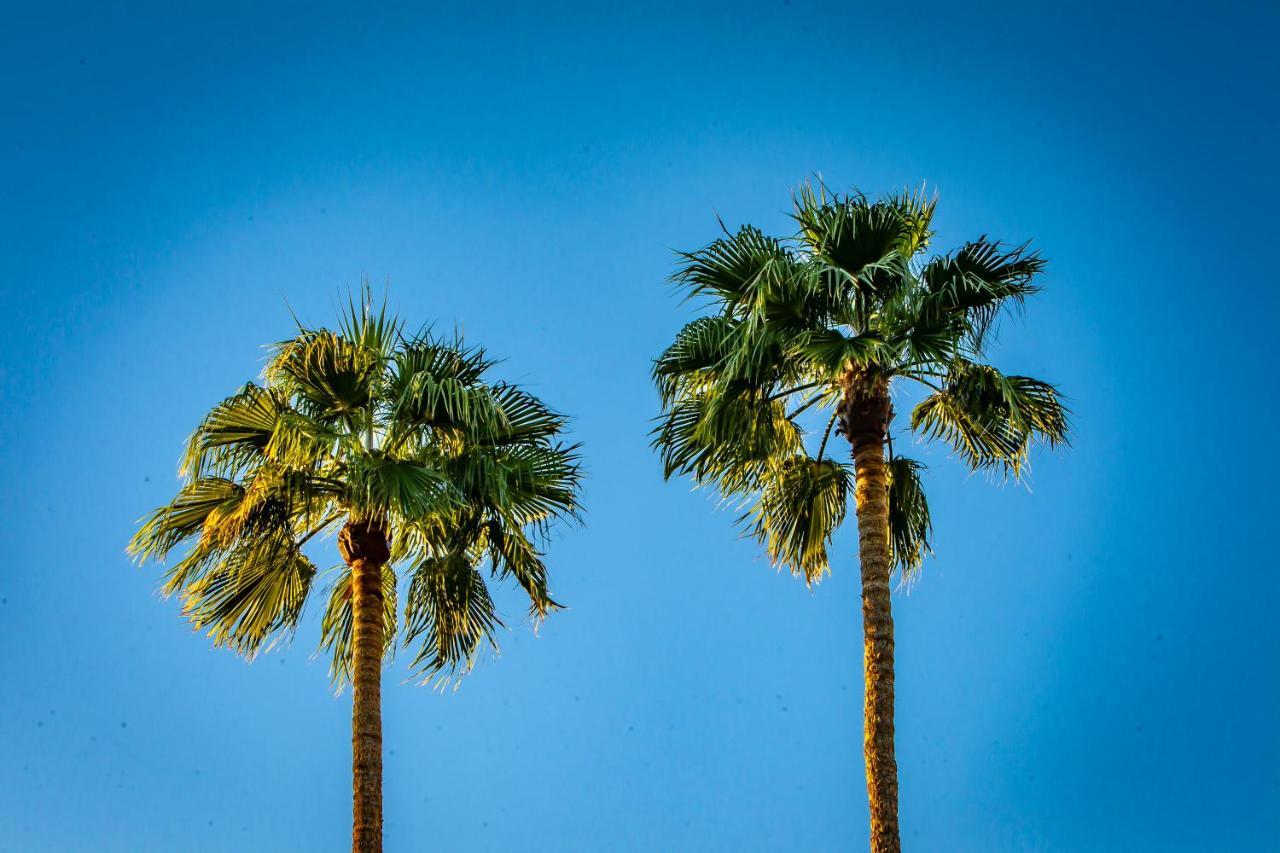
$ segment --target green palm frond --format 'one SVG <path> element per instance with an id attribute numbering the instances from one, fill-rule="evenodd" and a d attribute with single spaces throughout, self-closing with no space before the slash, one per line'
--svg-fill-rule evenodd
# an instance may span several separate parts
<path id="1" fill-rule="evenodd" d="M 414 567 L 405 609 L 404 644 L 420 646 L 410 666 L 423 683 L 438 675 L 455 675 L 470 670 L 482 645 L 487 642 L 493 649 L 497 649 L 495 634 L 503 625 L 497 614 L 483 578 L 462 551 L 454 551 L 441 557 L 427 558 Z"/>
<path id="2" fill-rule="evenodd" d="M 357 302 L 353 293 L 348 294 L 347 305 L 339 312 L 338 327 L 340 336 L 360 348 L 375 354 L 383 365 L 391 357 L 401 340 L 403 324 L 395 315 L 389 312 L 385 294 L 381 304 L 375 306 L 371 287 L 366 282 L 361 289 L 361 299 Z"/>
<path id="3" fill-rule="evenodd" d="M 363 417 L 371 402 L 379 392 L 383 365 L 380 353 L 327 330 L 304 332 L 295 339 L 278 344 L 265 372 L 267 384 L 297 399 L 299 409 L 322 423 L 342 422 L 350 427 Z"/>
<path id="4" fill-rule="evenodd" d="M 755 488 L 764 466 L 770 461 L 788 457 L 801 451 L 801 430 L 788 418 L 783 400 L 762 402 L 743 396 L 724 396 L 707 394 L 673 404 L 655 432 L 653 443 L 663 458 L 665 477 L 675 474 L 692 474 L 700 484 L 715 484 L 728 495 L 738 495 Z"/>
<path id="5" fill-rule="evenodd" d="M 652 373 L 664 401 L 671 402 L 681 391 L 695 393 L 705 390 L 723 370 L 717 370 L 732 353 L 741 321 L 728 316 L 720 315 L 695 319 L 678 332 L 674 342 L 655 362 Z"/>
<path id="6" fill-rule="evenodd" d="M 827 548 L 830 538 L 845 516 L 852 479 L 849 469 L 844 465 L 829 459 L 817 460 L 804 456 L 795 456 L 771 466 L 766 473 L 759 501 L 739 521 L 750 524 L 751 533 L 764 547 L 774 565 L 787 567 L 792 573 L 803 576 L 807 583 L 813 583 L 829 570 Z"/>
<path id="7" fill-rule="evenodd" d="M 321 624 L 322 634 L 320 649 L 327 651 L 330 658 L 330 676 L 334 687 L 339 689 L 351 680 L 352 646 L 354 617 L 352 603 L 351 568 L 342 566 L 329 589 L 328 600 Z M 384 660 L 388 661 L 393 657 L 395 649 L 398 611 L 397 588 L 398 579 L 391 564 L 382 568 L 382 582 L 384 625 Z"/>
<path id="8" fill-rule="evenodd" d="M 794 217 L 800 228 L 800 236 L 813 256 L 827 267 L 845 273 L 853 294 L 861 298 L 885 298 L 898 285 L 907 269 L 908 249 L 920 243 L 919 222 L 907 215 L 892 199 L 873 202 L 860 193 L 854 192 L 846 195 L 828 194 L 824 187 L 816 192 L 810 183 L 801 188 L 794 197 Z"/>
<path id="9" fill-rule="evenodd" d="M 948 313 L 959 311 L 967 315 L 966 339 L 975 351 L 979 352 L 1002 306 L 1009 303 L 1018 304 L 1038 289 L 1033 279 L 1045 269 L 1046 261 L 1026 245 L 1008 248 L 984 238 L 965 245 L 954 253 L 936 258 L 924 267 L 921 276 L 930 300 Z"/>
<path id="10" fill-rule="evenodd" d="M 856 366 L 863 368 L 880 363 L 885 354 L 885 341 L 877 331 L 850 336 L 836 329 L 821 329 L 805 333 L 797 338 L 793 350 L 797 356 L 806 360 L 817 368 L 817 373 L 827 378 L 830 383 L 836 384 L 845 373 Z"/>
<path id="11" fill-rule="evenodd" d="M 564 430 L 568 423 L 567 418 L 549 408 L 536 397 L 512 385 L 500 384 L 493 388 L 492 397 L 499 411 L 496 428 L 489 438 L 481 436 L 480 443 L 497 447 L 519 444 L 537 444 L 549 441 Z"/>
<path id="12" fill-rule="evenodd" d="M 504 453 L 496 459 L 498 463 L 488 484 L 487 495 L 476 495 L 477 503 L 486 503 L 511 522 L 521 527 L 532 526 L 540 529 L 553 520 L 578 519 L 578 496 L 583 474 L 576 446 L 527 444 L 506 447 Z"/>
<path id="13" fill-rule="evenodd" d="M 229 479 L 217 477 L 202 477 L 185 484 L 171 503 L 152 512 L 131 540 L 127 549 L 140 563 L 148 559 L 165 559 L 171 551 L 185 540 L 200 534 L 212 514 L 224 515 L 234 512 L 244 498 L 245 488 Z"/>
<path id="14" fill-rule="evenodd" d="M 188 440 L 180 471 L 183 476 L 197 477 L 208 472 L 231 475 L 257 462 L 274 435 L 282 402 L 268 390 L 249 382 L 240 392 L 228 398 L 214 408 Z"/>
<path id="15" fill-rule="evenodd" d="M 229 647 L 250 658 L 258 653 L 274 635 L 291 632 L 296 626 L 316 571 L 314 566 L 289 540 L 267 539 L 248 543 L 231 551 L 199 579 L 187 585 L 183 591 L 184 611 L 197 630 L 205 628 L 216 645 Z"/>
<path id="16" fill-rule="evenodd" d="M 733 234 L 729 234 L 694 252 L 678 252 L 683 263 L 672 277 L 673 282 L 687 289 L 690 296 L 709 296 L 721 301 L 732 311 L 756 303 L 771 281 L 788 278 L 797 261 L 781 241 L 767 236 L 754 227 L 746 226 Z"/>
<path id="17" fill-rule="evenodd" d="M 388 392 L 391 401 L 389 442 L 396 447 L 423 435 L 422 429 L 449 430 L 489 441 L 510 427 L 501 404 L 492 387 L 480 381 L 480 377 L 492 364 L 480 350 L 447 345 L 428 338 L 406 344 L 392 358 Z"/>
<path id="18" fill-rule="evenodd" d="M 460 500 L 442 472 L 433 467 L 412 459 L 395 458 L 377 450 L 351 459 L 345 470 L 346 500 L 350 505 L 360 507 L 365 514 L 390 515 L 405 519 L 413 520 L 454 507 Z"/>
<path id="19" fill-rule="evenodd" d="M 536 619 L 541 619 L 560 606 L 549 594 L 546 568 L 536 547 L 518 528 L 491 522 L 486 531 L 490 560 L 501 577 L 513 577 L 530 598 L 530 613 Z"/>
<path id="20" fill-rule="evenodd" d="M 930 512 L 921 478 L 925 465 L 907 457 L 895 456 L 887 462 L 889 481 L 889 523 L 892 557 L 903 578 L 909 581 L 916 576 L 925 558 L 932 551 L 930 541 L 932 528 Z"/>
<path id="21" fill-rule="evenodd" d="M 944 387 L 921 402 L 912 413 L 911 424 L 928 438 L 943 440 L 952 446 L 969 466 L 976 470 L 999 467 L 1018 476 L 1024 464 L 1031 441 L 1037 438 L 1052 446 L 1066 441 L 1068 412 L 1055 388 L 1050 384 L 1024 376 L 1005 376 L 992 367 L 968 362 L 956 362 Z"/>

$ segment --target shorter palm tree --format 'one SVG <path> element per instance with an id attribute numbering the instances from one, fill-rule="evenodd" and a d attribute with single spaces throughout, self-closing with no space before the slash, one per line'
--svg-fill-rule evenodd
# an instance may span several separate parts
<path id="1" fill-rule="evenodd" d="M 318 574 L 303 548 L 334 532 L 343 563 L 328 591 L 322 622 L 322 645 L 331 655 L 334 684 L 353 684 L 353 851 L 380 851 L 382 829 L 380 668 L 400 641 L 414 650 L 411 668 L 423 681 L 466 673 L 501 624 L 481 569 L 515 581 L 528 595 L 535 620 L 555 609 L 539 544 L 554 520 L 577 517 L 581 473 L 576 448 L 560 441 L 566 420 L 517 386 L 484 379 L 493 364 L 482 350 L 427 334 L 405 337 L 399 320 L 370 305 L 367 291 L 363 306 L 348 305 L 337 330 L 299 328 L 297 336 L 276 346 L 260 383 L 250 383 L 214 408 L 191 437 L 179 474 L 187 481 L 172 502 L 151 513 L 128 547 L 139 560 L 164 559 L 182 545 L 186 553 L 167 569 L 164 593 L 182 595 L 185 614 L 220 645 L 252 657 L 295 631 Z M 402 620 L 397 614 L 402 581 L 407 579 Z"/>
<path id="2" fill-rule="evenodd" d="M 874 200 L 856 192 L 844 196 L 806 186 L 794 197 L 796 236 L 776 239 L 748 226 L 684 256 L 674 281 L 711 304 L 712 313 L 686 324 L 652 370 L 665 409 L 654 441 L 664 460 L 666 476 L 688 474 L 748 508 L 740 520 L 773 559 L 813 583 L 829 570 L 827 547 L 853 496 L 858 520 L 864 636 L 864 749 L 874 852 L 898 851 L 897 772 L 894 748 L 894 639 L 889 586 L 894 567 L 909 579 L 930 550 L 931 521 L 921 477 L 923 464 L 893 452 L 891 387 L 913 382 L 929 394 L 911 413 L 910 426 L 921 438 L 947 442 L 969 468 L 1021 474 L 1033 441 L 1057 444 L 1067 439 L 1066 411 L 1054 386 L 1029 377 L 1005 375 L 985 362 L 989 333 L 1000 312 L 1033 294 L 1044 262 L 1033 252 L 980 238 L 948 254 L 927 257 L 935 203 L 920 196 L 900 195 Z M 833 431 L 849 441 L 853 465 L 826 455 Z"/>

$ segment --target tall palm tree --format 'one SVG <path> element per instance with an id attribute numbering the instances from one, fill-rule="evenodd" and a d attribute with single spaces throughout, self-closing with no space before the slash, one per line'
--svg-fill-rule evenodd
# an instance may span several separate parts
<path id="1" fill-rule="evenodd" d="M 534 619 L 556 610 L 538 542 L 555 519 L 577 517 L 580 473 L 576 448 L 560 442 L 565 419 L 516 386 L 483 378 L 493 363 L 482 350 L 426 334 L 406 337 L 399 320 L 370 305 L 367 292 L 363 307 L 350 306 L 336 330 L 300 328 L 296 337 L 275 346 L 261 383 L 250 383 L 214 408 L 192 435 L 179 472 L 186 482 L 172 502 L 151 513 L 128 547 L 139 560 L 163 559 L 182 544 L 189 547 L 166 571 L 165 594 L 181 593 L 185 614 L 217 643 L 251 657 L 295 631 L 318 572 L 303 548 L 322 534 L 335 533 L 343 564 L 329 590 L 322 620 L 322 646 L 331 653 L 335 684 L 353 684 L 353 851 L 380 851 L 382 834 L 380 681 L 382 664 L 392 655 L 398 633 L 415 652 L 411 668 L 424 680 L 463 674 L 501 625 L 481 570 L 487 565 L 494 577 L 512 577 L 528 595 Z M 397 618 L 398 589 L 407 577 L 402 623 Z"/>
<path id="2" fill-rule="evenodd" d="M 815 583 L 828 569 L 828 544 L 853 494 L 858 524 L 864 639 L 864 750 L 871 817 L 871 849 L 899 851 L 896 761 L 894 751 L 894 643 L 889 580 L 895 567 L 910 580 L 930 548 L 931 523 L 918 461 L 893 453 L 891 389 L 899 382 L 918 383 L 927 395 L 911 412 L 909 424 L 922 438 L 948 442 L 964 464 L 975 470 L 991 469 L 1019 476 L 1034 440 L 1054 445 L 1067 440 L 1066 410 L 1054 386 L 1029 377 L 1005 375 L 984 361 L 990 332 L 1003 307 L 1021 305 L 1045 264 L 1035 252 L 980 238 L 950 253 L 927 257 L 935 202 L 910 193 L 873 200 L 857 192 L 841 195 L 807 184 L 793 196 L 796 235 L 778 240 L 749 225 L 686 254 L 672 280 L 715 309 L 685 326 L 653 367 L 664 410 L 654 437 L 668 476 L 686 473 L 744 507 L 740 523 L 762 544 L 773 562 Z M 826 455 L 833 430 L 850 442 L 853 466 Z"/>

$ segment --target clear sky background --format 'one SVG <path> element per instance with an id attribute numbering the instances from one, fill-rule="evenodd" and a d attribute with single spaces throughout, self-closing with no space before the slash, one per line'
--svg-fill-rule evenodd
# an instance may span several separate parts
<path id="1" fill-rule="evenodd" d="M 1003 329 L 996 364 L 1060 382 L 1076 414 L 1074 447 L 1035 458 L 1030 488 L 993 485 L 926 449 L 938 555 L 910 593 L 896 594 L 898 737 L 904 846 L 913 851 L 1259 851 L 1280 849 L 1280 662 L 1274 570 L 1276 242 L 1276 5 L 1009 6 L 778 2 L 712 5 L 413 4 L 375 12 L 307 4 L 224 3 L 201 12 L 171 4 L 5 4 L 0 40 L 0 221 L 4 331 L 0 338 L 0 663 L 0 849 L 18 851 L 343 851 L 350 842 L 349 696 L 329 692 L 314 603 L 292 646 L 247 664 L 196 635 L 122 550 L 139 517 L 173 494 L 181 445 L 204 411 L 261 370 L 264 344 L 291 333 L 287 303 L 309 324 L 329 322 L 339 294 L 368 276 L 411 321 L 454 326 L 507 360 L 500 370 L 572 416 L 589 468 L 586 527 L 561 531 L 552 544 L 553 592 L 570 607 L 533 634 L 509 592 L 502 656 L 484 660 L 455 693 L 406 685 L 404 659 L 385 675 L 387 850 L 853 851 L 866 848 L 858 593 L 853 529 L 838 534 L 832 575 L 815 589 L 772 570 L 709 495 L 663 479 L 646 434 L 657 407 L 648 364 L 691 313 L 665 283 L 676 248 L 696 248 L 716 236 L 716 216 L 785 233 L 790 190 L 810 173 L 875 192 L 926 182 L 940 193 L 938 247 L 982 235 L 1037 242 L 1052 261 L 1045 292 Z"/>

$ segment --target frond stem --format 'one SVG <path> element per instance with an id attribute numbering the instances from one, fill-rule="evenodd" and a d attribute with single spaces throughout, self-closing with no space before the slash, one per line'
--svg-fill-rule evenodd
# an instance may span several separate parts
<path id="1" fill-rule="evenodd" d="M 817 456 L 817 460 L 821 461 L 824 455 L 827 443 L 839 413 L 838 409 L 833 414 L 829 421 L 821 442 Z"/>
<path id="2" fill-rule="evenodd" d="M 767 398 L 766 402 L 773 402 L 773 401 L 797 392 L 807 390 L 827 383 L 821 380 L 792 388 L 788 390 L 777 393 Z"/>

